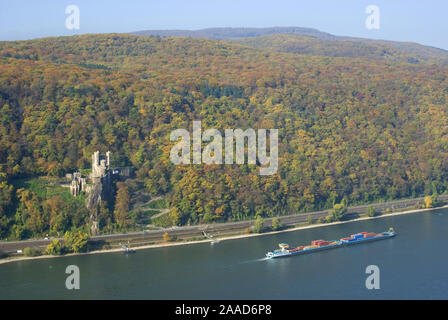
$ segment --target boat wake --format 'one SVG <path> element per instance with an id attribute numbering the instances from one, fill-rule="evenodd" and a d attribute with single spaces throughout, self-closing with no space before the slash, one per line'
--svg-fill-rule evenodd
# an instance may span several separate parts
<path id="1" fill-rule="evenodd" d="M 262 258 L 250 260 L 244 261 L 239 263 L 242 264 L 251 263 L 264 261 L 267 260 L 269 260 L 269 258 L 265 257 Z"/>

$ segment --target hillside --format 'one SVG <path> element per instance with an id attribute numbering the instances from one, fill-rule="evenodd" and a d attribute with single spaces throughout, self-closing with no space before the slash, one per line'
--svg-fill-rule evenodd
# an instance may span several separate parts
<path id="1" fill-rule="evenodd" d="M 183 37 L 189 37 L 210 39 L 217 40 L 227 40 L 240 38 L 255 37 L 276 34 L 295 34 L 313 37 L 318 39 L 333 40 L 337 39 L 337 37 L 328 33 L 322 32 L 316 29 L 299 27 L 270 27 L 266 28 L 209 28 L 197 30 L 148 30 L 133 32 L 134 35 L 148 36 L 148 35 L 164 37 L 170 36 Z"/>
<path id="2" fill-rule="evenodd" d="M 416 44 L 402 44 L 386 42 L 374 41 L 342 40 L 325 40 L 307 36 L 292 34 L 277 34 L 273 35 L 244 38 L 230 40 L 231 42 L 241 44 L 260 49 L 266 50 L 299 54 L 339 57 L 364 58 L 374 60 L 388 60 L 394 62 L 410 63 L 414 64 L 423 63 L 448 65 L 448 52 L 438 51 L 434 49 Z"/>
<path id="3" fill-rule="evenodd" d="M 448 65 L 448 51 L 442 49 L 421 45 L 417 43 L 367 39 L 334 35 L 311 28 L 291 27 L 271 27 L 269 28 L 212 28 L 197 30 L 150 30 L 133 32 L 137 35 L 149 35 L 165 37 L 169 36 L 203 38 L 208 39 L 232 41 L 249 45 L 254 47 L 285 52 L 303 53 L 314 55 L 361 57 L 373 59 L 390 59 L 413 63 L 427 62 Z"/>
<path id="4" fill-rule="evenodd" d="M 88 168 L 92 152 L 112 150 L 114 166 L 135 166 L 136 178 L 123 187 L 121 194 L 141 189 L 153 196 L 164 195 L 172 211 L 153 223 L 165 225 L 241 220 L 257 215 L 274 216 L 330 207 L 343 199 L 352 204 L 446 192 L 448 188 L 448 108 L 448 68 L 440 65 L 414 64 L 347 56 L 333 57 L 264 50 L 217 40 L 170 37 L 164 38 L 114 34 L 99 34 L 0 43 L 0 238 L 18 238 L 65 231 L 88 223 L 88 215 L 83 208 L 73 207 L 56 196 L 44 199 L 37 193 L 15 188 L 16 180 L 45 175 L 60 176 L 79 168 Z M 180 128 L 191 130 L 192 120 L 200 120 L 204 129 L 215 128 L 223 132 L 225 128 L 279 128 L 279 171 L 273 176 L 260 176 L 256 165 L 191 165 L 175 166 L 169 161 L 171 131 Z M 101 210 L 101 230 L 125 230 L 132 225 L 134 217 L 123 215 L 108 206 Z M 120 208 L 126 208 L 127 203 L 120 203 Z"/>

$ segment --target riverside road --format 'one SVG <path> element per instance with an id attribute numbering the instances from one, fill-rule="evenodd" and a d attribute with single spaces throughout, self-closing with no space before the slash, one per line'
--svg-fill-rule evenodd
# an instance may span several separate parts
<path id="1" fill-rule="evenodd" d="M 240 232 L 254 225 L 254 219 L 246 221 L 189 226 L 167 228 L 156 230 L 126 233 L 102 235 L 91 237 L 90 241 L 94 242 L 124 240 L 134 240 L 159 241 L 163 239 L 163 235 L 166 231 L 172 237 L 180 239 L 198 236 L 203 236 L 202 233 L 204 231 L 213 236 L 227 233 Z M 365 213 L 367 207 L 372 206 L 376 211 L 393 210 L 408 208 L 412 207 L 418 202 L 422 203 L 424 197 L 411 199 L 401 200 L 372 204 L 349 207 L 346 214 L 347 217 L 353 217 L 359 214 Z M 29 247 L 46 247 L 53 239 L 29 239 L 31 240 L 13 241 L 0 241 L 0 250 L 6 252 L 12 252 Z M 329 210 L 323 210 L 314 212 L 296 214 L 292 215 L 279 217 L 283 225 L 291 225 L 306 222 L 310 215 L 315 223 L 319 218 L 328 216 Z M 265 226 L 271 226 L 272 218 L 265 218 Z M 441 195 L 438 200 L 443 201 L 448 200 L 448 195 Z"/>

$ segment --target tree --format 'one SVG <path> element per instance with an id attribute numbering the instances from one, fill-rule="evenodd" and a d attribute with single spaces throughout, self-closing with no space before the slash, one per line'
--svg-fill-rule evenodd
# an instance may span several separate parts
<path id="1" fill-rule="evenodd" d="M 368 206 L 366 210 L 367 216 L 370 217 L 374 217 L 376 214 L 376 212 L 374 208 L 372 207 L 374 206 Z"/>
<path id="2" fill-rule="evenodd" d="M 63 233 L 70 228 L 71 221 L 68 214 L 66 209 L 68 206 L 64 202 L 60 196 L 54 196 L 49 199 L 43 202 L 43 209 L 50 218 L 50 233 L 55 234 L 59 232 Z M 72 214 L 75 212 L 70 212 L 68 213 Z"/>
<path id="3" fill-rule="evenodd" d="M 52 255 L 61 255 L 64 253 L 64 249 L 62 243 L 58 240 L 60 239 L 55 239 L 48 245 L 45 251 L 47 254 Z"/>
<path id="4" fill-rule="evenodd" d="M 65 244 L 66 251 L 75 253 L 84 252 L 87 250 L 87 246 L 89 238 L 88 234 L 80 231 L 74 232 L 67 231 L 64 236 L 64 246 Z"/>
<path id="5" fill-rule="evenodd" d="M 115 206 L 114 215 L 116 223 L 118 224 L 120 228 L 126 228 L 131 224 L 132 220 L 128 217 L 129 215 L 130 196 L 129 191 L 127 185 L 123 182 L 117 182 L 117 188 L 118 188 L 115 202 Z"/>
<path id="6" fill-rule="evenodd" d="M 313 224 L 313 220 L 311 215 L 308 215 L 307 219 L 307 223 L 310 225 Z"/>
<path id="7" fill-rule="evenodd" d="M 277 230 L 281 229 L 282 225 L 281 221 L 278 217 L 274 217 L 272 220 L 272 230 L 276 231 Z"/>
<path id="8" fill-rule="evenodd" d="M 16 191 L 18 197 L 20 200 L 19 206 L 16 213 L 16 220 L 19 220 L 23 225 L 25 230 L 29 230 L 33 235 L 37 236 L 41 234 L 45 231 L 48 226 L 49 217 L 45 216 L 41 204 L 41 202 L 35 193 L 30 191 L 23 188 L 21 188 Z"/>
<path id="9" fill-rule="evenodd" d="M 169 232 L 166 232 L 163 234 L 163 238 L 164 242 L 168 242 L 172 241 L 172 237 L 167 233 Z"/>
<path id="10" fill-rule="evenodd" d="M 347 210 L 347 208 L 344 201 L 342 203 L 336 204 L 334 205 L 332 210 L 330 210 L 329 214 L 326 218 L 327 223 L 328 222 L 331 222 L 340 221 L 346 212 Z"/>
<path id="11" fill-rule="evenodd" d="M 425 208 L 432 208 L 433 206 L 433 198 L 430 196 L 428 196 L 424 198 Z"/>
<path id="12" fill-rule="evenodd" d="M 11 206 L 13 197 L 13 187 L 12 185 L 8 185 L 6 179 L 6 174 L 2 172 L 0 172 L 0 218 L 5 217 L 9 214 L 9 207 Z M 2 238 L 1 229 L 0 230 L 0 238 Z"/>
<path id="13" fill-rule="evenodd" d="M 253 228 L 254 232 L 259 233 L 263 232 L 264 228 L 264 220 L 261 216 L 257 216 L 256 220 L 255 218 L 254 226 Z"/>
<path id="14" fill-rule="evenodd" d="M 439 203 L 438 196 L 437 192 L 434 192 L 431 197 L 432 201 L 432 202 L 433 207 L 436 207 L 440 205 Z"/>

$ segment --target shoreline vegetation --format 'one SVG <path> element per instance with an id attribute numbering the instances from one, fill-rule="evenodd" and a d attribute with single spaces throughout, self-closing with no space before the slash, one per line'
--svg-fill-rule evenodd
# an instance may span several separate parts
<path id="1" fill-rule="evenodd" d="M 223 237 L 215 236 L 214 240 L 211 239 L 195 240 L 190 241 L 186 240 L 174 242 L 164 242 L 153 244 L 132 247 L 133 250 L 140 250 L 176 246 L 197 244 L 204 243 L 212 243 L 215 241 L 219 242 L 223 241 L 276 234 L 301 230 L 324 227 L 361 221 L 373 219 L 377 219 L 394 216 L 416 213 L 421 213 L 448 208 L 448 204 L 443 206 L 431 208 L 419 209 L 412 209 L 387 213 L 370 217 L 366 215 L 353 219 L 342 221 L 338 221 L 326 223 L 304 224 L 290 228 L 287 228 L 280 230 L 258 233 L 240 233 L 232 235 L 224 235 Z M 0 260 L 0 265 L 5 263 L 39 259 L 58 258 L 80 255 L 87 255 L 118 252 L 123 252 L 123 248 L 114 248 L 112 249 L 104 249 L 81 253 L 71 253 L 63 255 L 43 255 L 31 257 L 26 257 L 22 256 L 18 257 L 10 257 Z"/>

